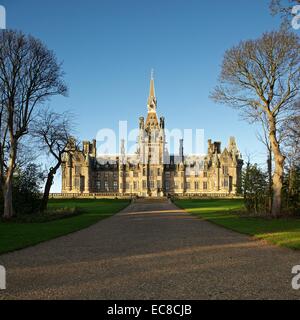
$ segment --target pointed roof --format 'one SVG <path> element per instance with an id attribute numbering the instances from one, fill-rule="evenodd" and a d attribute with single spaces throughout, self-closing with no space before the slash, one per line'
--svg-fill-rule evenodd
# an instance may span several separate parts
<path id="1" fill-rule="evenodd" d="M 150 89 L 148 101 L 148 112 L 151 113 L 156 112 L 157 105 L 157 101 L 155 93 L 154 73 L 154 72 L 152 69 L 151 74 L 150 85 Z"/>
<path id="2" fill-rule="evenodd" d="M 150 88 L 149 98 L 155 98 L 155 91 L 154 76 L 154 70 L 152 69 L 151 73 Z"/>

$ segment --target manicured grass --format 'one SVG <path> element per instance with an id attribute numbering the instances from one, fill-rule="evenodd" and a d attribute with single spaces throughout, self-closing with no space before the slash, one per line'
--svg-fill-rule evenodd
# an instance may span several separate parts
<path id="1" fill-rule="evenodd" d="M 0 222 L 0 254 L 27 247 L 64 235 L 74 232 L 87 227 L 97 222 L 102 219 L 109 217 L 123 209 L 129 204 L 129 200 L 97 200 L 89 199 L 83 200 L 79 199 L 71 200 L 51 200 L 49 204 L 49 209 L 70 208 L 78 208 L 82 214 L 75 216 L 58 220 L 42 223 L 22 223 L 14 222 L 6 223 Z"/>
<path id="2" fill-rule="evenodd" d="M 225 200 L 219 199 L 217 200 L 179 200 L 175 201 L 175 204 L 190 213 L 229 229 L 245 234 L 251 235 L 257 238 L 266 240 L 270 243 L 294 249 L 300 249 L 300 219 L 296 218 L 283 218 L 274 220 L 254 217 L 243 217 L 233 211 L 243 210 L 243 201 L 238 199 Z"/>

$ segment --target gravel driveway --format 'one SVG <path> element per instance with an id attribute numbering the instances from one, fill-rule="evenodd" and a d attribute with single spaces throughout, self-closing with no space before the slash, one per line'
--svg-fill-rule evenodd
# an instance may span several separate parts
<path id="1" fill-rule="evenodd" d="M 275 247 L 217 226 L 189 215 L 168 202 L 149 202 L 145 201 L 133 204 L 122 212 L 87 229 L 26 249 L 6 255 L 0 256 L 0 264 L 7 268 L 7 291 L 0 291 L 0 299 L 277 299 L 300 299 L 300 292 L 291 289 L 291 270 L 294 265 L 300 264 L 300 253 L 287 249 Z"/>

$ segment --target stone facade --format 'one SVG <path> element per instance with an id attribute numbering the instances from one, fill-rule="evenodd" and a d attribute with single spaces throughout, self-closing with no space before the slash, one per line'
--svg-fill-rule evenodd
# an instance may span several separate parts
<path id="1" fill-rule="evenodd" d="M 126 155 L 124 142 L 122 140 L 120 154 L 116 157 L 97 157 L 96 141 L 89 142 L 85 141 L 81 150 L 78 149 L 65 157 L 62 169 L 62 194 L 97 194 L 122 196 L 123 195 L 131 195 L 143 197 L 160 197 L 168 195 L 189 196 L 196 195 L 225 194 L 237 195 L 241 182 L 241 173 L 243 162 L 234 137 L 231 137 L 227 148 L 221 151 L 221 143 L 208 140 L 208 151 L 205 157 L 184 155 L 183 140 L 180 141 L 179 156 L 169 155 L 166 147 L 165 126 L 165 118 L 157 118 L 157 102 L 155 94 L 154 79 L 152 78 L 150 84 L 150 92 L 148 102 L 148 112 L 146 121 L 142 116 L 139 120 L 139 131 L 137 152 L 133 155 Z"/>

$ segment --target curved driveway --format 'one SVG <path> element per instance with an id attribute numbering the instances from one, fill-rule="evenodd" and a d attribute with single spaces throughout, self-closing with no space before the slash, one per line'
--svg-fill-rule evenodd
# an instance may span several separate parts
<path id="1" fill-rule="evenodd" d="M 287 249 L 274 247 L 246 236 L 235 233 L 189 215 L 172 204 L 165 202 L 146 202 L 134 203 L 122 212 L 87 229 L 33 247 L 9 254 L 0 257 L 0 264 L 7 268 L 7 291 L 0 291 L 0 299 L 155 299 L 273 299 L 300 298 L 300 292 L 291 289 L 291 270 L 294 265 L 300 264 L 300 253 Z"/>

